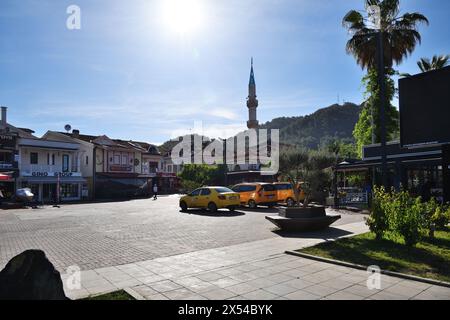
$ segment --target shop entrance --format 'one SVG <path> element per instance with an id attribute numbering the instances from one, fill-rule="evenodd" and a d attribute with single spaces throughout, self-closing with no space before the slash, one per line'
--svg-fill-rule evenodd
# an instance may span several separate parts
<path id="1" fill-rule="evenodd" d="M 43 184 L 42 199 L 42 201 L 47 202 L 54 202 L 56 199 L 57 195 L 56 190 L 57 192 L 56 185 L 57 184 Z"/>

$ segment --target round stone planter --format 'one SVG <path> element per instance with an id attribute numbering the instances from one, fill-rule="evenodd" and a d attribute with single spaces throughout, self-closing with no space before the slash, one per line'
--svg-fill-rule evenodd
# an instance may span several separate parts
<path id="1" fill-rule="evenodd" d="M 306 207 L 294 207 L 280 208 L 279 211 L 279 216 L 287 218 L 309 218 L 322 217 L 326 216 L 326 214 L 325 207 L 321 206 L 310 206 Z"/>
<path id="2" fill-rule="evenodd" d="M 278 216 L 266 216 L 266 219 L 273 223 L 282 230 L 291 231 L 317 231 L 328 227 L 342 217 L 339 215 L 327 216 L 326 214 L 325 207 L 321 206 L 309 206 L 307 207 L 296 207 L 280 208 Z"/>

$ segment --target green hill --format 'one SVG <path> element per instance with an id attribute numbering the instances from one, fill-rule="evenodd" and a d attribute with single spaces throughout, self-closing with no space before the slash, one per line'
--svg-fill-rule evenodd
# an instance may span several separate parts
<path id="1" fill-rule="evenodd" d="M 311 115 L 295 117 L 286 117 L 276 118 L 268 122 L 261 125 L 260 128 L 271 129 L 280 129 L 280 143 L 295 145 L 310 149 L 314 149 L 334 139 L 340 139 L 347 142 L 352 142 L 353 138 L 352 133 L 359 116 L 361 106 L 351 103 L 346 103 L 342 105 L 335 104 L 318 110 Z"/>
<path id="2" fill-rule="evenodd" d="M 345 142 L 354 142 L 352 133 L 359 116 L 361 106 L 351 103 L 346 103 L 342 105 L 335 104 L 318 110 L 312 114 L 304 116 L 292 117 L 284 117 L 276 118 L 259 126 L 263 129 L 280 129 L 280 143 L 283 145 L 295 145 L 310 149 L 317 149 L 320 145 L 325 145 L 333 139 L 339 139 Z M 169 141 L 158 147 L 160 152 L 164 154 L 179 142 Z"/>

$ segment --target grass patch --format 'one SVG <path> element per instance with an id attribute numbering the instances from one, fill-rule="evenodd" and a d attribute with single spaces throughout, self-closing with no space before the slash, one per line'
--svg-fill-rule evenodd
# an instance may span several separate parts
<path id="1" fill-rule="evenodd" d="M 101 295 L 97 296 L 94 296 L 83 299 L 81 300 L 135 300 L 135 298 L 134 298 L 125 291 L 124 290 L 121 290 L 117 291 Z"/>
<path id="2" fill-rule="evenodd" d="M 296 251 L 323 257 L 367 266 L 372 265 L 378 265 L 381 269 L 449 282 L 450 282 L 450 227 L 435 233 L 435 239 L 425 237 L 414 247 L 408 247 L 404 245 L 403 239 L 391 233 L 387 234 L 383 240 L 379 241 L 375 241 L 375 234 L 371 233 L 366 233 L 349 238 L 345 238 L 330 242 L 322 243 L 312 247 L 302 249 Z"/>

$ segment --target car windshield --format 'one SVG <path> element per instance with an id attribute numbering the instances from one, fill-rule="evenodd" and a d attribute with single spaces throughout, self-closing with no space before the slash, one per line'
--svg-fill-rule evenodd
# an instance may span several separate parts
<path id="1" fill-rule="evenodd" d="M 216 192 L 221 193 L 225 193 L 232 192 L 234 191 L 230 189 L 225 187 L 221 187 L 219 188 L 215 188 Z"/>

